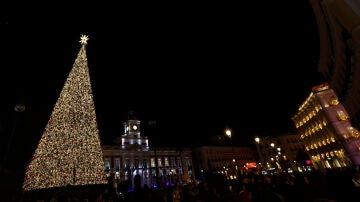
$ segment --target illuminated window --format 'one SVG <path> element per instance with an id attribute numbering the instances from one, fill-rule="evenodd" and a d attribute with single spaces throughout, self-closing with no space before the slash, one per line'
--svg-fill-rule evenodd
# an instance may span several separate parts
<path id="1" fill-rule="evenodd" d="M 106 170 L 110 170 L 110 160 L 109 159 L 105 159 L 105 168 Z"/>
<path id="2" fill-rule="evenodd" d="M 181 167 L 182 165 L 181 160 L 179 158 L 178 160 L 177 163 L 178 161 L 178 166 Z"/>
<path id="3" fill-rule="evenodd" d="M 357 138 L 360 137 L 360 135 L 359 131 L 355 128 L 351 126 L 347 127 L 347 129 L 351 137 Z"/>
<path id="4" fill-rule="evenodd" d="M 134 165 L 135 163 L 135 168 L 139 168 L 139 160 L 137 159 L 135 159 L 134 163 L 135 161 Z"/>
<path id="5" fill-rule="evenodd" d="M 120 168 L 120 159 L 118 158 L 117 157 L 114 161 L 114 167 L 116 171 L 117 169 L 117 172 Z"/>
<path id="6" fill-rule="evenodd" d="M 321 121 L 318 126 L 320 129 L 323 129 L 323 127 L 321 123 Z"/>
<path id="7" fill-rule="evenodd" d="M 339 103 L 339 102 L 336 96 L 334 95 L 333 95 L 329 97 L 329 104 L 332 105 L 338 105 Z"/>
<path id="8" fill-rule="evenodd" d="M 132 165 L 131 164 L 130 159 L 126 159 L 125 162 L 125 167 L 128 168 Z"/>
<path id="9" fill-rule="evenodd" d="M 315 125 L 315 131 L 318 131 L 319 129 L 318 125 Z"/>
<path id="10" fill-rule="evenodd" d="M 155 167 L 155 158 L 151 158 L 150 161 L 151 167 Z"/>
<path id="11" fill-rule="evenodd" d="M 338 120 L 342 121 L 347 120 L 348 120 L 348 116 L 344 111 L 340 110 L 338 111 L 337 112 L 337 116 Z"/>
<path id="12" fill-rule="evenodd" d="M 143 163 L 142 164 L 143 168 L 147 169 L 148 164 L 147 166 L 147 160 L 145 159 L 143 159 Z"/>
<path id="13" fill-rule="evenodd" d="M 169 162 L 168 157 L 165 157 L 164 160 L 165 166 L 169 166 Z"/>

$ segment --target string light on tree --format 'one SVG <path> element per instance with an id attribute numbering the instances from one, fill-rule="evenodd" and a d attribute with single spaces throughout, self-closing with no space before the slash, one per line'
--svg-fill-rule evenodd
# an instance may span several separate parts
<path id="1" fill-rule="evenodd" d="M 43 189 L 55 187 L 102 184 L 107 184 L 106 175 L 104 169 L 104 163 L 94 105 L 85 47 L 89 38 L 85 35 L 81 35 L 81 48 L 70 72 L 67 78 L 37 147 L 33 156 L 26 170 L 23 186 L 24 191 Z"/>

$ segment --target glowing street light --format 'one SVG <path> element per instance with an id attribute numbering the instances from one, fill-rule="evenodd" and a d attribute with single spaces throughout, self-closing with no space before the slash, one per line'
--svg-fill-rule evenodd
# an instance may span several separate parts
<path id="1" fill-rule="evenodd" d="M 265 161 L 263 156 L 263 152 L 261 148 L 260 141 L 261 140 L 260 137 L 256 137 L 254 138 L 256 145 L 255 143 L 257 151 L 260 158 L 260 161 L 261 165 L 265 165 Z"/>
<path id="2" fill-rule="evenodd" d="M 225 133 L 230 139 L 231 141 L 231 136 L 232 134 L 230 129 L 226 129 L 225 132 Z"/>
<path id="3" fill-rule="evenodd" d="M 233 159 L 232 161 L 235 163 L 235 167 L 236 177 L 238 177 L 238 166 L 235 154 L 234 147 L 232 141 L 232 133 L 230 129 L 226 129 L 225 132 L 226 136 L 229 137 L 231 146 L 232 147 Z"/>

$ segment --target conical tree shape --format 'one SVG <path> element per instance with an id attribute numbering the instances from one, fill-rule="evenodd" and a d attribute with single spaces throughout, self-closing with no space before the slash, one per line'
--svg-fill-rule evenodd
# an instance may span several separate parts
<path id="1" fill-rule="evenodd" d="M 65 83 L 41 138 L 29 165 L 26 170 L 23 186 L 24 191 L 72 185 L 76 186 L 83 185 L 106 184 L 107 182 L 104 167 L 103 155 L 100 143 L 99 132 L 97 124 L 87 60 L 85 46 L 89 37 L 82 35 L 81 40 L 82 45 L 71 71 Z"/>

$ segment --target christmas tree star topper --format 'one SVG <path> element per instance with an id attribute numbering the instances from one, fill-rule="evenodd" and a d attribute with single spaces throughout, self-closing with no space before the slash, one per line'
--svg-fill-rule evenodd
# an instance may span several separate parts
<path id="1" fill-rule="evenodd" d="M 89 37 L 86 35 L 82 34 L 81 37 L 80 43 L 83 45 L 86 45 L 88 40 L 89 40 Z"/>

